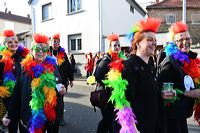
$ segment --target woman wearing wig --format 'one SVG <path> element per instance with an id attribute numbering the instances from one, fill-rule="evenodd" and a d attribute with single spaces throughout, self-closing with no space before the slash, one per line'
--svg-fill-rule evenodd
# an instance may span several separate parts
<path id="1" fill-rule="evenodd" d="M 19 46 L 18 41 L 18 39 L 13 30 L 4 30 L 3 33 L 3 41 L 4 45 L 0 46 L 0 59 L 1 57 L 0 64 L 0 99 L 2 99 L 6 108 L 7 111 L 10 105 L 10 98 L 12 97 L 15 85 L 16 85 L 16 81 L 17 81 L 20 74 L 20 63 L 26 56 L 29 52 L 29 50 L 21 46 Z M 16 117 L 15 118 L 8 126 L 8 131 L 13 133 L 17 133 L 19 119 L 20 118 Z M 7 115 L 5 115 L 3 119 L 7 117 Z"/>
<path id="2" fill-rule="evenodd" d="M 119 64 L 113 65 L 114 71 L 122 72 L 122 77 L 120 77 L 114 82 L 116 82 L 110 98 L 111 100 L 115 101 L 115 109 L 117 110 L 116 117 L 117 122 L 121 125 L 115 126 L 115 132 L 125 133 L 135 133 L 136 131 L 134 128 L 136 122 L 137 131 L 138 129 L 142 133 L 156 133 L 157 124 L 159 113 L 159 109 L 158 109 L 160 105 L 161 97 L 160 93 L 156 86 L 156 82 L 154 72 L 152 65 L 148 63 L 150 56 L 154 55 L 154 53 L 156 46 L 156 34 L 158 27 L 159 29 L 160 21 L 153 18 L 147 18 L 146 20 L 142 20 L 135 26 L 131 29 L 131 33 L 129 34 L 130 42 L 131 40 L 133 50 L 128 59 L 124 61 L 119 70 Z M 111 85 L 114 84 L 112 78 L 109 78 L 110 75 L 108 73 L 108 79 L 110 79 Z"/>
<path id="3" fill-rule="evenodd" d="M 170 26 L 169 30 L 172 40 L 165 48 L 166 57 L 164 59 L 161 63 L 162 65 L 159 80 L 160 87 L 163 91 L 163 101 L 165 106 L 166 118 L 166 125 L 167 133 L 188 133 L 187 118 L 191 117 L 193 113 L 193 105 L 195 111 L 194 115 L 195 119 L 200 125 L 200 105 L 198 100 L 195 107 L 194 104 L 195 98 L 200 98 L 200 70 L 199 65 L 200 67 L 200 62 L 197 57 L 197 53 L 191 51 L 190 48 L 192 41 L 188 29 L 187 25 L 182 22 L 176 22 Z M 172 96 L 171 98 L 166 97 L 164 88 L 165 89 L 164 85 L 169 84 L 169 82 L 172 86 L 171 88 L 172 92 L 167 94 Z"/>
<path id="4" fill-rule="evenodd" d="M 97 83 L 98 84 L 101 86 L 103 86 L 105 89 L 105 83 L 102 81 L 106 79 L 106 75 L 110 69 L 110 65 L 108 65 L 112 62 L 114 62 L 123 57 L 123 53 L 122 55 L 121 50 L 119 39 L 119 36 L 116 34 L 112 34 L 108 36 L 109 46 L 109 50 L 108 54 L 104 56 L 104 57 L 100 62 L 96 69 L 95 73 L 94 77 L 95 76 Z M 97 133 L 108 133 L 106 132 L 112 133 L 113 131 L 113 126 L 114 112 L 114 108 L 112 103 L 110 102 L 108 102 L 105 106 L 101 108 L 102 120 L 99 122 L 97 130 Z M 106 87 L 107 96 L 109 97 L 111 94 L 111 90 L 109 86 L 107 89 Z"/>
<path id="5" fill-rule="evenodd" d="M 59 127 L 59 123 L 61 118 L 59 115 L 58 110 L 59 98 L 58 92 L 62 95 L 66 92 L 65 86 L 61 84 L 60 77 L 57 66 L 55 58 L 50 57 L 47 53 L 49 48 L 48 41 L 48 37 L 44 35 L 40 34 L 34 34 L 34 40 L 32 44 L 32 55 L 27 56 L 22 62 L 22 70 L 19 81 L 16 86 L 16 91 L 14 91 L 13 97 L 11 101 L 12 106 L 8 109 L 8 118 L 6 122 L 9 123 L 9 120 L 13 120 L 16 114 L 16 110 L 20 110 L 20 116 L 21 122 L 23 126 L 20 130 L 24 133 L 28 132 L 33 133 L 41 133 L 46 131 L 49 133 L 58 133 Z"/>

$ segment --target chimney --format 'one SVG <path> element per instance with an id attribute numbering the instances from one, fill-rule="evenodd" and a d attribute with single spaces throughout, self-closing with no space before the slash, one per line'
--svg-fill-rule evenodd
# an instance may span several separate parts
<path id="1" fill-rule="evenodd" d="M 5 9 L 5 13 L 7 13 L 8 9 L 6 7 Z"/>
<path id="2" fill-rule="evenodd" d="M 27 14 L 27 17 L 30 18 L 30 14 Z"/>
<path id="3" fill-rule="evenodd" d="M 11 11 L 8 11 L 9 14 L 11 14 Z"/>
<path id="4" fill-rule="evenodd" d="M 156 3 L 159 3 L 159 0 L 156 0 Z"/>

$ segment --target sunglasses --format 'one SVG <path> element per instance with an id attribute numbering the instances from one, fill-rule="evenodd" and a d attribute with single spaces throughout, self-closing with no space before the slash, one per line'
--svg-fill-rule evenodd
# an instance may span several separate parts
<path id="1" fill-rule="evenodd" d="M 48 46 L 44 46 L 40 47 L 41 46 L 34 45 L 32 49 L 36 52 L 40 52 L 41 51 L 45 53 L 47 53 L 49 49 L 49 47 Z"/>

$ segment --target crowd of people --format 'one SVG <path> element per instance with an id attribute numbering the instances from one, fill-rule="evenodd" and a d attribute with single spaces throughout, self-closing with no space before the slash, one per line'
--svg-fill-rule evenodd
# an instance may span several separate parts
<path id="1" fill-rule="evenodd" d="M 169 31 L 171 39 L 159 53 L 155 58 L 157 42 L 156 35 L 159 28 L 161 21 L 158 19 L 148 17 L 147 19 L 139 21 L 131 30 L 129 34 L 130 46 L 131 52 L 123 54 L 118 34 L 112 34 L 108 36 L 109 44 L 108 53 L 101 52 L 97 52 L 94 57 L 91 52 L 85 55 L 86 59 L 86 64 L 84 67 L 87 73 L 87 77 L 94 75 L 97 83 L 97 87 L 101 87 L 108 98 L 108 101 L 100 106 L 102 117 L 97 127 L 97 133 L 136 133 L 137 129 L 141 133 L 188 133 L 187 120 L 194 112 L 194 118 L 200 125 L 200 59 L 197 58 L 198 54 L 190 50 L 192 42 L 187 25 L 182 22 L 176 22 L 169 27 Z M 17 37 L 13 30 L 3 30 L 4 43 L 0 48 L 0 114 L 2 120 L 2 124 L 8 128 L 9 133 L 17 133 L 18 129 L 22 133 L 43 133 L 41 132 L 55 133 L 59 133 L 59 126 L 64 125 L 64 104 L 63 97 L 67 92 L 69 86 L 73 88 L 74 72 L 76 71 L 74 55 L 70 54 L 68 59 L 65 49 L 60 46 L 60 34 L 54 34 L 51 40 L 46 35 L 38 33 L 34 34 L 30 50 L 19 45 Z"/>
<path id="2" fill-rule="evenodd" d="M 158 19 L 148 17 L 147 19 L 139 21 L 131 30 L 128 37 L 131 43 L 131 51 L 129 55 L 125 54 L 124 57 L 121 51 L 119 37 L 117 34 L 112 34 L 108 36 L 109 44 L 109 52 L 102 59 L 95 70 L 94 75 L 98 85 L 99 83 L 106 91 L 106 93 L 109 98 L 108 102 L 100 107 L 102 118 L 99 123 L 97 129 L 97 133 L 135 133 L 138 131 L 141 133 L 188 133 L 187 120 L 194 112 L 194 118 L 200 125 L 200 90 L 199 86 L 200 74 L 200 61 L 197 57 L 198 54 L 190 50 L 190 46 L 193 44 L 186 24 L 182 22 L 176 22 L 169 27 L 169 31 L 171 39 L 159 53 L 155 51 L 157 45 L 156 32 L 158 31 L 161 21 Z"/>
<path id="3" fill-rule="evenodd" d="M 60 47 L 60 34 L 55 34 L 50 41 L 49 37 L 41 33 L 37 33 L 33 35 L 33 41 L 31 45 L 31 50 L 30 50 L 19 45 L 17 37 L 13 30 L 3 30 L 3 44 L 0 48 L 0 66 L 1 64 L 0 73 L 0 84 L 1 114 L 2 124 L 7 127 L 9 133 L 17 133 L 18 131 L 22 133 L 26 133 L 30 132 L 33 133 L 37 132 L 40 133 L 44 132 L 53 133 L 58 133 L 60 125 L 64 125 L 64 104 L 63 97 L 66 93 L 69 85 L 73 88 L 74 72 L 73 68 L 70 63 L 64 48 Z M 74 64 L 75 63 L 72 58 L 71 60 Z"/>

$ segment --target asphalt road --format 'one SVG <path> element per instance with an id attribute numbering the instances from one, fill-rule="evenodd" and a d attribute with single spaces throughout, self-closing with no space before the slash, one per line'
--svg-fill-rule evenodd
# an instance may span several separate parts
<path id="1" fill-rule="evenodd" d="M 76 81 L 74 82 L 74 86 L 73 88 L 69 88 L 68 92 L 66 95 L 64 99 L 65 103 L 65 110 L 64 114 L 65 120 L 65 126 L 61 127 L 60 129 L 60 133 L 95 133 L 98 123 L 101 118 L 100 112 L 98 108 L 96 113 L 95 111 L 94 113 L 93 105 L 92 107 L 89 100 L 89 96 L 90 92 L 94 89 L 94 86 L 86 85 L 86 81 Z"/>
<path id="2" fill-rule="evenodd" d="M 64 115 L 65 119 L 65 126 L 61 127 L 60 129 L 60 133 L 95 133 L 98 123 L 101 119 L 101 117 L 99 109 L 97 109 L 97 112 L 94 112 L 94 110 L 90 103 L 89 99 L 89 95 L 90 93 L 94 88 L 94 86 L 88 85 L 86 83 L 85 79 L 80 78 L 76 78 L 74 82 L 74 87 L 68 89 L 68 93 L 66 94 L 64 99 L 65 103 L 65 111 Z M 191 117 L 188 121 L 189 133 L 200 133 L 200 127 L 196 125 L 198 124 L 196 122 L 195 123 Z"/>

